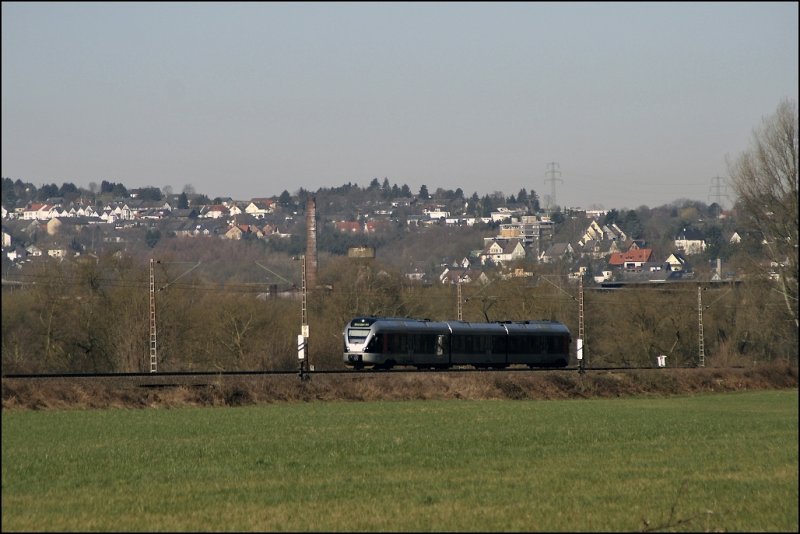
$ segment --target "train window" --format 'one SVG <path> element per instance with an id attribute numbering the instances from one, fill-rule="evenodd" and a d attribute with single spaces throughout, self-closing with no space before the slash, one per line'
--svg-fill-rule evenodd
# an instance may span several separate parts
<path id="1" fill-rule="evenodd" d="M 443 335 L 437 335 L 436 338 L 436 350 L 435 354 L 439 357 L 447 352 L 447 338 Z"/>
<path id="2" fill-rule="evenodd" d="M 526 349 L 525 344 L 526 338 L 522 336 L 510 336 L 508 339 L 508 350 L 509 354 L 518 354 L 525 353 Z"/>
<path id="3" fill-rule="evenodd" d="M 491 352 L 492 348 L 492 336 L 484 335 L 454 335 L 451 340 L 453 353 L 472 354 L 486 354 Z"/>
<path id="4" fill-rule="evenodd" d="M 349 328 L 348 331 L 348 338 L 351 343 L 362 343 L 366 338 L 370 331 L 370 328 Z"/>
<path id="5" fill-rule="evenodd" d="M 560 338 L 555 336 L 549 336 L 547 339 L 547 352 L 551 354 L 556 354 L 561 352 L 561 347 Z"/>
<path id="6" fill-rule="evenodd" d="M 388 352 L 393 353 L 407 353 L 409 349 L 410 340 L 409 335 L 400 333 L 389 334 Z"/>
<path id="7" fill-rule="evenodd" d="M 466 349 L 466 341 L 465 336 L 458 336 L 454 335 L 451 340 L 452 348 L 453 353 L 462 353 L 466 352 L 465 347 Z"/>
<path id="8" fill-rule="evenodd" d="M 489 339 L 492 341 L 492 345 L 491 350 L 492 354 L 505 354 L 506 350 L 506 335 L 501 335 L 503 336 L 497 335 L 499 336 L 493 336 Z"/>
<path id="9" fill-rule="evenodd" d="M 385 335 L 380 333 L 376 333 L 373 337 L 370 342 L 365 349 L 365 352 L 383 352 L 384 348 L 385 339 Z"/>
<path id="10" fill-rule="evenodd" d="M 434 354 L 436 348 L 437 336 L 430 334 L 422 334 L 415 336 L 415 352 L 426 354 Z"/>

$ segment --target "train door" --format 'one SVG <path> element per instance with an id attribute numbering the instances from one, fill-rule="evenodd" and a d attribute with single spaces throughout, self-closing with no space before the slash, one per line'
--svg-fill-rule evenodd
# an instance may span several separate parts
<path id="1" fill-rule="evenodd" d="M 442 334 L 436 336 L 435 357 L 435 366 L 448 367 L 450 364 L 450 355 L 449 336 Z"/>

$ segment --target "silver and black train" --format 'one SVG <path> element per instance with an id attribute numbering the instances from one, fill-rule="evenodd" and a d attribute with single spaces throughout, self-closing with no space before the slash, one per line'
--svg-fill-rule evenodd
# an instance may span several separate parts
<path id="1" fill-rule="evenodd" d="M 455 366 L 473 366 L 477 368 L 505 368 L 511 365 L 526 365 L 530 367 L 565 367 L 569 362 L 571 335 L 566 325 L 553 321 L 508 321 L 485 323 L 473 323 L 461 321 L 448 321 L 438 322 L 417 319 L 381 317 L 357 317 L 347 323 L 343 330 L 345 364 L 357 369 L 367 368 L 388 369 L 397 366 L 415 366 L 419 368 L 447 368 Z"/>

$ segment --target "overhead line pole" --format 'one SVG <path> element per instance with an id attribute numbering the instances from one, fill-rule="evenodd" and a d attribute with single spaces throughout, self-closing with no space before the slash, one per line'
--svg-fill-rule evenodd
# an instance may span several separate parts
<path id="1" fill-rule="evenodd" d="M 149 312 L 150 334 L 150 372 L 153 373 L 157 372 L 157 342 L 156 319 L 155 292 L 154 267 L 154 259 L 150 258 L 149 283 L 149 293 L 150 307 Z"/>
<path id="2" fill-rule="evenodd" d="M 703 315 L 702 310 L 703 310 L 702 301 L 702 292 L 703 288 L 698 284 L 698 346 L 698 363 L 699 367 L 704 367 L 705 354 L 704 349 Z"/>
<path id="3" fill-rule="evenodd" d="M 457 283 L 457 319 L 461 321 L 463 320 L 462 305 L 462 280 L 460 276 Z"/>
<path id="4" fill-rule="evenodd" d="M 308 378 L 306 371 L 308 367 L 308 350 L 309 328 L 307 320 L 307 284 L 306 261 L 306 256 L 302 255 L 302 273 L 301 277 L 302 283 L 302 296 L 301 319 L 301 332 L 298 336 L 298 348 L 299 370 L 299 376 L 302 381 Z"/>
<path id="5" fill-rule="evenodd" d="M 585 361 L 583 352 L 584 346 L 583 342 L 585 337 L 584 330 L 584 302 L 583 279 L 583 275 L 579 279 L 579 317 L 578 336 L 576 348 L 576 355 L 578 360 L 579 372 L 582 373 L 585 371 Z"/>

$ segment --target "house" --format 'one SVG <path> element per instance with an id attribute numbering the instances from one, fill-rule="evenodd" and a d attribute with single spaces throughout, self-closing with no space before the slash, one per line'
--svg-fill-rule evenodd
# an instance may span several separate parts
<path id="1" fill-rule="evenodd" d="M 593 275 L 593 279 L 595 283 L 602 283 L 611 280 L 613 276 L 613 271 L 607 268 L 598 271 Z"/>
<path id="2" fill-rule="evenodd" d="M 209 220 L 199 220 L 195 222 L 195 228 L 193 232 L 195 236 L 224 236 L 231 228 L 228 224 L 223 221 L 215 219 L 211 219 Z"/>
<path id="3" fill-rule="evenodd" d="M 610 256 L 611 254 L 621 252 L 621 251 L 616 240 L 596 240 L 592 239 L 587 241 L 581 247 L 579 244 L 579 250 L 581 257 L 587 257 L 595 259 L 601 259 Z"/>
<path id="4" fill-rule="evenodd" d="M 226 217 L 230 214 L 230 209 L 226 206 L 220 204 L 214 205 L 204 206 L 202 210 L 200 216 L 204 218 L 211 218 L 215 219 L 219 218 Z"/>
<path id="5" fill-rule="evenodd" d="M 454 262 L 452 266 L 457 267 L 464 269 L 468 269 L 470 267 L 471 263 L 469 259 L 467 257 L 463 257 L 459 262 Z"/>
<path id="6" fill-rule="evenodd" d="M 735 231 L 723 234 L 727 242 L 732 245 L 739 244 L 741 243 L 742 237 L 740 231 Z"/>
<path id="7" fill-rule="evenodd" d="M 41 249 L 35 245 L 32 244 L 25 248 L 25 249 L 28 255 L 32 257 L 41 257 L 43 253 Z"/>
<path id="8" fill-rule="evenodd" d="M 359 221 L 337 221 L 333 224 L 337 230 L 344 233 L 359 233 L 363 232 L 362 225 Z"/>
<path id="9" fill-rule="evenodd" d="M 194 232 L 197 225 L 195 221 L 187 219 L 183 219 L 173 226 L 172 225 L 172 230 L 176 237 L 192 237 L 196 234 Z"/>
<path id="10" fill-rule="evenodd" d="M 695 229 L 689 228 L 683 228 L 681 232 L 679 232 L 674 241 L 674 246 L 686 255 L 699 254 L 706 250 L 706 244 L 703 236 L 701 232 Z"/>
<path id="11" fill-rule="evenodd" d="M 100 216 L 110 222 L 120 220 L 134 220 L 134 210 L 125 202 L 116 202 L 114 203 L 108 204 L 102 209 L 104 216 Z"/>
<path id="12" fill-rule="evenodd" d="M 257 218 L 263 218 L 264 216 L 273 212 L 272 203 L 268 205 L 264 202 L 258 201 L 252 201 L 245 207 L 244 212 Z"/>
<path id="13" fill-rule="evenodd" d="M 445 219 L 450 217 L 450 212 L 442 209 L 445 206 L 433 206 L 431 207 L 427 207 L 423 209 L 423 214 L 427 215 L 428 219 Z"/>
<path id="14" fill-rule="evenodd" d="M 253 229 L 257 231 L 257 234 L 261 234 L 259 237 L 263 236 L 260 229 L 254 227 L 251 230 L 251 226 L 247 224 L 232 225 L 221 237 L 225 239 L 240 240 L 245 236 L 249 234 L 253 233 Z"/>
<path id="15" fill-rule="evenodd" d="M 364 233 L 374 233 L 388 230 L 391 224 L 388 220 L 382 219 L 373 219 L 365 222 L 364 227 Z"/>
<path id="16" fill-rule="evenodd" d="M 251 202 L 264 207 L 268 213 L 272 213 L 275 211 L 276 203 L 276 199 L 273 198 L 258 197 L 254 198 L 251 198 Z"/>
<path id="17" fill-rule="evenodd" d="M 571 280 L 579 280 L 586 277 L 586 274 L 588 270 L 587 266 L 583 265 L 576 265 L 568 274 L 568 278 Z"/>
<path id="18" fill-rule="evenodd" d="M 23 211 L 23 220 L 46 220 L 50 218 L 50 214 L 54 207 L 52 205 L 44 203 L 33 203 Z"/>
<path id="19" fill-rule="evenodd" d="M 418 268 L 414 268 L 411 272 L 405 273 L 405 276 L 408 280 L 420 282 L 425 282 L 425 272 Z"/>
<path id="20" fill-rule="evenodd" d="M 67 253 L 67 250 L 63 248 L 55 248 L 51 249 L 48 249 L 47 253 L 49 257 L 58 258 L 62 258 L 66 257 Z"/>
<path id="21" fill-rule="evenodd" d="M 488 261 L 497 265 L 525 258 L 526 252 L 520 240 L 516 239 L 512 239 L 505 242 L 500 242 L 497 240 L 492 240 L 491 244 L 482 250 L 479 256 L 481 264 L 485 265 Z"/>
<path id="22" fill-rule="evenodd" d="M 550 263 L 562 260 L 570 260 L 575 256 L 575 251 L 570 243 L 559 242 L 561 243 L 554 243 L 539 255 L 539 261 L 543 263 Z"/>
<path id="23" fill-rule="evenodd" d="M 26 258 L 28 254 L 24 248 L 18 246 L 11 249 L 6 252 L 8 259 L 12 261 L 20 261 Z"/>
<path id="24" fill-rule="evenodd" d="M 624 231 L 616 224 L 606 225 L 601 226 L 594 218 L 578 243 L 581 245 L 591 240 L 604 241 L 604 240 L 615 241 L 627 241 L 628 238 Z"/>
<path id="25" fill-rule="evenodd" d="M 67 228 L 73 231 L 79 231 L 91 224 L 96 224 L 104 221 L 102 219 L 95 217 L 79 217 L 55 217 L 49 220 L 46 224 L 46 228 L 48 235 L 56 235 Z"/>
<path id="26" fill-rule="evenodd" d="M 485 284 L 490 281 L 483 271 L 476 269 L 462 269 L 446 267 L 443 272 L 439 275 L 439 279 L 442 284 L 457 284 L 460 282 L 464 284 L 475 282 Z"/>
<path id="27" fill-rule="evenodd" d="M 284 239 L 289 238 L 293 235 L 290 233 L 282 233 L 276 225 L 266 224 L 262 229 L 263 234 L 265 238 L 279 238 Z"/>
<path id="28" fill-rule="evenodd" d="M 7 248 L 11 246 L 12 238 L 11 234 L 9 233 L 4 229 L 2 231 L 2 248 Z"/>
<path id="29" fill-rule="evenodd" d="M 517 267 L 507 272 L 500 274 L 500 278 L 504 280 L 515 278 L 526 278 L 533 277 L 534 273 L 531 271 L 526 271 L 522 268 Z"/>
<path id="30" fill-rule="evenodd" d="M 670 271 L 675 272 L 688 271 L 688 264 L 686 259 L 680 252 L 676 252 L 670 254 L 664 262 L 669 266 Z"/>
<path id="31" fill-rule="evenodd" d="M 82 217 L 80 216 L 91 217 L 99 217 L 98 213 L 93 206 L 89 205 L 85 206 L 81 205 L 78 205 L 75 211 L 75 216 Z"/>
<path id="32" fill-rule="evenodd" d="M 176 209 L 171 212 L 171 217 L 177 219 L 194 219 L 198 218 L 199 214 L 195 208 L 187 208 L 185 209 Z"/>
<path id="33" fill-rule="evenodd" d="M 492 222 L 511 221 L 512 217 L 515 212 L 505 207 L 500 207 L 495 211 L 491 212 L 490 215 Z"/>
<path id="34" fill-rule="evenodd" d="M 646 263 L 650 262 L 652 257 L 652 249 L 646 248 L 640 249 L 633 249 L 626 252 L 620 252 L 612 254 L 609 259 L 609 266 L 614 267 L 621 268 L 629 270 L 641 268 Z"/>
<path id="35" fill-rule="evenodd" d="M 54 206 L 49 213 L 49 217 L 51 218 L 55 217 L 66 218 L 74 216 L 74 211 L 71 212 L 65 208 L 60 206 Z"/>

